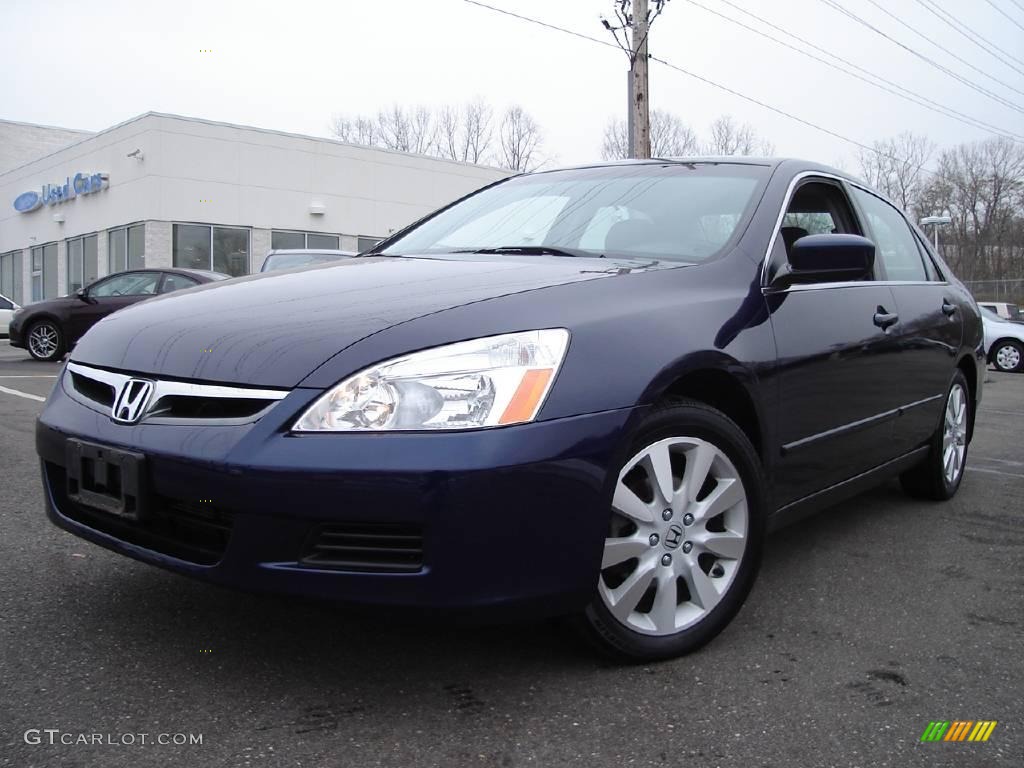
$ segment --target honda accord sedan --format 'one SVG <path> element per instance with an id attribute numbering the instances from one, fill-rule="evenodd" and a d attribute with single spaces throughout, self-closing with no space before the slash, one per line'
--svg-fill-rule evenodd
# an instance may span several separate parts
<path id="1" fill-rule="evenodd" d="M 151 300 L 102 319 L 76 346 L 38 421 L 37 437 L 48 515 L 57 526 L 124 555 L 190 576 L 249 589 L 400 606 L 571 617 L 588 638 L 613 655 L 632 660 L 668 658 L 700 647 L 731 622 L 751 588 L 768 531 L 896 476 L 913 496 L 940 501 L 954 496 L 962 480 L 986 364 L 977 304 L 921 234 L 889 200 L 842 172 L 798 160 L 696 159 L 629 162 L 521 175 L 486 187 L 394 235 L 368 254 L 331 265 L 243 278 Z"/>

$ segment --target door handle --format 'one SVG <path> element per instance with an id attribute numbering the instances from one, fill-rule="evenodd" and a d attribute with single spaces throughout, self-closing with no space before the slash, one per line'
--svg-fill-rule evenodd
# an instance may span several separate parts
<path id="1" fill-rule="evenodd" d="M 878 306 L 876 312 L 873 317 L 873 323 L 884 331 L 886 331 L 892 326 L 897 323 L 899 318 L 897 314 L 893 313 L 887 313 L 883 306 Z"/>
<path id="2" fill-rule="evenodd" d="M 956 305 L 949 302 L 948 299 L 944 299 L 942 305 L 942 311 L 947 317 L 951 317 L 955 313 L 957 309 Z"/>

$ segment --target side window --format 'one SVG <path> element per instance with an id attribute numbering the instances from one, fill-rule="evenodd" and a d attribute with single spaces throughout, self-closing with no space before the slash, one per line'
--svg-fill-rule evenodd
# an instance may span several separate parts
<path id="1" fill-rule="evenodd" d="M 9 310 L 14 308 L 11 302 L 5 298 L 0 297 L 0 310 Z"/>
<path id="2" fill-rule="evenodd" d="M 876 258 L 883 263 L 888 281 L 928 281 L 928 277 L 917 242 L 902 214 L 894 207 L 874 195 L 855 187 L 854 195 L 864 211 L 876 245 Z"/>
<path id="3" fill-rule="evenodd" d="M 163 283 L 159 293 L 168 293 L 182 289 L 194 287 L 199 284 L 197 281 L 183 275 L 172 273 L 165 273 Z"/>
<path id="4" fill-rule="evenodd" d="M 89 294 L 94 297 L 132 296 L 139 295 L 155 294 L 160 278 L 160 274 L 151 272 L 140 272 L 119 275 L 99 283 L 90 289 Z"/>
<path id="5" fill-rule="evenodd" d="M 772 255 L 773 271 L 781 267 L 787 259 L 794 243 L 802 237 L 821 234 L 863 234 L 845 192 L 838 184 L 825 181 L 809 181 L 802 184 L 795 192 L 784 215 Z"/>

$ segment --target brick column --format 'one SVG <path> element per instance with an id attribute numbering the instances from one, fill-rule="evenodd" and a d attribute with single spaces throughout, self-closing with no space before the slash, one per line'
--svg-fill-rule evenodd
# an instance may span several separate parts
<path id="1" fill-rule="evenodd" d="M 254 228 L 251 230 L 250 249 L 250 273 L 255 273 L 260 270 L 268 252 L 271 248 L 271 230 Z"/>
<path id="2" fill-rule="evenodd" d="M 170 222 L 149 220 L 145 222 L 145 263 L 147 267 L 162 268 L 173 266 L 172 242 L 172 226 Z"/>

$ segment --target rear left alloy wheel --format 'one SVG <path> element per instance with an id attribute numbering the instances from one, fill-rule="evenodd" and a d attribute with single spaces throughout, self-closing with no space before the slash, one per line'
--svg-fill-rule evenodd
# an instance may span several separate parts
<path id="1" fill-rule="evenodd" d="M 750 590 L 759 562 L 764 530 L 764 483 L 758 457 L 744 433 L 721 412 L 694 401 L 678 401 L 656 410 L 642 426 L 616 481 L 596 596 L 585 612 L 585 629 L 602 649 L 624 659 L 640 661 L 668 658 L 692 651 L 716 636 L 736 614 Z"/>
<path id="2" fill-rule="evenodd" d="M 949 387 L 940 423 L 930 442 L 929 451 L 925 459 L 918 465 L 902 474 L 900 480 L 905 492 L 914 497 L 942 501 L 952 498 L 960 486 L 966 466 L 973 403 L 970 397 L 967 381 L 963 373 L 957 369 Z"/>

